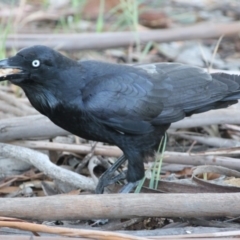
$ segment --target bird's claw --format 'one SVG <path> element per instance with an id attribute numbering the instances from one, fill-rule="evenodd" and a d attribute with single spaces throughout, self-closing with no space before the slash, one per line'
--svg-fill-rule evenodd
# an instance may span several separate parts
<path id="1" fill-rule="evenodd" d="M 124 179 L 126 175 L 125 174 L 124 172 L 121 173 L 116 176 L 114 176 L 114 172 L 119 168 L 119 166 L 126 161 L 126 157 L 124 155 L 117 159 L 117 160 L 112 166 L 103 173 L 99 180 L 99 182 L 96 188 L 95 193 L 98 194 L 102 194 L 104 190 L 105 187 L 116 182 L 117 181 Z"/>

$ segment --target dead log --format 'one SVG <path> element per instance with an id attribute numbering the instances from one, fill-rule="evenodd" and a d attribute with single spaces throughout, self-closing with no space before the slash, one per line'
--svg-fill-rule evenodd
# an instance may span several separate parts
<path id="1" fill-rule="evenodd" d="M 90 219 L 99 219 L 103 218 L 114 219 L 124 218 L 147 217 L 186 217 L 190 218 L 203 217 L 220 217 L 227 216 L 236 217 L 240 215 L 240 210 L 239 206 L 240 198 L 240 193 L 197 193 L 192 194 L 113 194 L 70 196 L 60 196 L 25 198 L 0 198 L 0 216 L 38 220 L 67 220 Z"/>

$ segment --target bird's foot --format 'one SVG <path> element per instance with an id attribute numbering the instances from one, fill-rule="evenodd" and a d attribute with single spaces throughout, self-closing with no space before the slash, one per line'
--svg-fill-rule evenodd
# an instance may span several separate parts
<path id="1" fill-rule="evenodd" d="M 95 193 L 98 194 L 102 194 L 104 190 L 104 188 L 108 186 L 117 182 L 126 178 L 126 173 L 124 172 L 121 173 L 116 176 L 113 176 L 113 173 L 106 174 L 102 175 L 95 190 Z"/>
<path id="2" fill-rule="evenodd" d="M 116 182 L 120 180 L 125 179 L 126 175 L 124 172 L 121 173 L 116 176 L 114 176 L 115 171 L 119 168 L 120 165 L 126 161 L 126 159 L 124 155 L 117 159 L 117 160 L 112 166 L 103 173 L 99 180 L 99 182 L 96 188 L 95 193 L 98 194 L 102 194 L 104 190 L 105 187 Z"/>
<path id="3" fill-rule="evenodd" d="M 120 189 L 119 193 L 129 193 L 130 192 L 138 185 L 139 181 L 135 181 L 137 182 L 130 182 L 126 184 Z"/>

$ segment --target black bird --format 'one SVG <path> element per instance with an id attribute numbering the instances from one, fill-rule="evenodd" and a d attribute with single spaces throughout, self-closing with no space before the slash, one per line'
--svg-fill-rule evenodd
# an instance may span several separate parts
<path id="1" fill-rule="evenodd" d="M 0 71 L 5 75 L 0 77 L 1 81 L 7 79 L 22 88 L 32 105 L 41 113 L 46 116 L 57 125 L 70 132 L 83 138 L 117 145 L 124 153 L 113 168 L 128 159 L 128 169 L 126 177 L 129 183 L 133 183 L 143 178 L 144 174 L 143 160 L 152 155 L 157 147 L 161 138 L 172 123 L 192 114 L 204 112 L 213 109 L 224 108 L 237 102 L 240 97 L 240 76 L 221 73 L 210 74 L 199 68 L 176 63 L 163 63 L 129 66 L 93 61 L 74 61 L 45 46 L 33 46 L 20 51 L 13 57 L 0 61 Z M 96 191 L 100 193 L 109 180 L 108 172 L 103 175 Z"/>

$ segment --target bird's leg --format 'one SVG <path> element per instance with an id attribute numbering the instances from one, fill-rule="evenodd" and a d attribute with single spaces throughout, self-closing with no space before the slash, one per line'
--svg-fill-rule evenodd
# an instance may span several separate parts
<path id="1" fill-rule="evenodd" d="M 122 187 L 119 192 L 120 193 L 129 193 L 130 192 L 138 185 L 139 181 L 135 181 L 137 182 L 129 182 Z"/>
<path id="2" fill-rule="evenodd" d="M 112 177 L 114 173 L 119 167 L 121 165 L 127 160 L 125 156 L 126 155 L 122 155 L 122 156 L 118 158 L 116 162 L 108 169 L 103 173 L 99 180 L 99 182 L 96 188 L 95 193 L 99 194 L 103 193 L 104 189 L 104 187 L 108 186 L 109 184 L 113 182 L 112 180 L 116 181 L 116 179 L 118 180 L 123 179 L 125 178 L 125 174 L 120 174 L 119 176 L 112 178 L 114 177 Z"/>
<path id="3" fill-rule="evenodd" d="M 114 184 L 115 183 L 121 180 L 127 179 L 126 178 L 126 174 L 127 170 L 123 171 L 110 179 L 108 183 L 108 185 Z"/>
<path id="4" fill-rule="evenodd" d="M 113 177 L 114 172 L 118 169 L 120 165 L 124 163 L 127 160 L 124 154 L 120 158 L 118 158 L 116 162 L 109 168 L 103 173 L 99 180 L 99 182 L 95 190 L 95 193 L 98 194 L 102 194 L 104 190 L 104 186 L 105 187 L 117 181 L 125 178 L 126 176 L 126 174 L 125 173 L 121 173 L 116 176 Z M 108 219 L 97 219 L 99 220 L 94 220 L 94 224 L 93 222 L 92 226 L 97 226 L 106 224 L 108 221 Z"/>
<path id="5" fill-rule="evenodd" d="M 94 193 L 99 194 L 103 193 L 104 187 L 105 187 L 122 179 L 125 179 L 126 175 L 124 171 L 116 176 L 112 177 L 114 173 L 118 168 L 120 165 L 124 163 L 127 159 L 123 154 L 120 158 L 118 158 L 116 162 L 107 170 L 103 173 L 99 180 L 99 182 Z M 120 193 L 128 193 L 137 185 L 139 181 L 133 183 L 131 182 L 130 182 L 123 186 L 119 192 Z M 108 221 L 108 219 L 98 219 L 97 221 L 96 219 L 92 225 L 93 226 L 97 226 L 106 224 Z"/>

